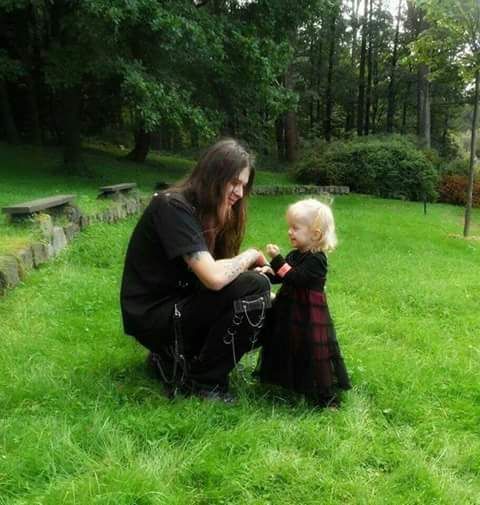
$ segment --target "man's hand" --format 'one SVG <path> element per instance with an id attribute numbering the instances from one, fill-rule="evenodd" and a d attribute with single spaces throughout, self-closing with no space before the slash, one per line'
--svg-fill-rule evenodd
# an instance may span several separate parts
<path id="1" fill-rule="evenodd" d="M 273 258 L 280 254 L 280 248 L 275 244 L 267 244 L 266 247 L 266 251 L 267 255 L 271 258 Z"/>
<path id="2" fill-rule="evenodd" d="M 263 267 L 269 264 L 265 257 L 261 251 L 258 251 L 259 255 L 256 261 L 255 266 L 256 267 Z"/>

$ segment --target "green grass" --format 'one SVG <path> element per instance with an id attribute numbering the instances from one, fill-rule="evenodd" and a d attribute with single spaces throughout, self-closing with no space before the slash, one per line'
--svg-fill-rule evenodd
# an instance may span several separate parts
<path id="1" fill-rule="evenodd" d="M 94 214 L 108 207 L 112 203 L 105 199 L 97 199 L 100 186 L 125 182 L 136 182 L 141 193 L 146 194 L 152 193 L 157 182 L 173 183 L 187 174 L 194 167 L 194 161 L 177 156 L 156 153 L 152 152 L 144 165 L 134 163 L 124 160 L 126 152 L 110 145 L 90 145 L 83 153 L 86 171 L 84 176 L 74 176 L 63 173 L 61 169 L 62 153 L 58 148 L 51 148 L 28 146 L 13 147 L 0 143 L 0 208 L 6 206 L 57 194 L 76 194 L 75 202 L 85 214 Z M 0 214 L 0 254 L 14 253 L 33 240 L 33 228 L 28 223 L 24 226 L 10 225 L 5 214 Z M 283 185 L 293 184 L 287 173 L 274 173 L 257 170 L 256 184 L 266 185 L 270 184 Z"/>
<path id="2" fill-rule="evenodd" d="M 339 411 L 316 410 L 281 393 L 271 394 L 240 373 L 234 375 L 233 388 L 240 398 L 238 406 L 229 407 L 191 399 L 166 400 L 158 383 L 147 375 L 143 363 L 146 352 L 122 332 L 118 296 L 123 257 L 136 217 L 114 225 L 95 224 L 86 230 L 56 260 L 31 273 L 25 282 L 0 301 L 0 504 L 218 505 L 223 504 L 480 504 L 480 400 L 478 287 L 480 283 L 480 241 L 466 241 L 450 236 L 461 232 L 462 208 L 432 204 L 426 217 L 420 204 L 353 196 L 336 198 L 334 205 L 340 242 L 338 250 L 331 255 L 328 294 L 339 337 L 354 386 Z M 283 216 L 286 207 L 295 197 L 255 197 L 250 202 L 248 234 L 245 246 L 275 241 L 288 250 Z M 64 187 L 62 182 L 45 177 L 42 189 Z M 25 179 L 24 194 L 38 190 Z M 244 361 L 248 372 L 254 364 L 254 355 Z M 84 182 L 77 187 L 88 195 Z M 474 222 L 479 223 L 479 211 L 474 212 Z M 472 232 L 480 235 L 477 223 Z"/>

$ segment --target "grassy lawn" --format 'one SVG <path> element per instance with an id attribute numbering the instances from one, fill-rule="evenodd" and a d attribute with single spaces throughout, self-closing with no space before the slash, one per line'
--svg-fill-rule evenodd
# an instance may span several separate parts
<path id="1" fill-rule="evenodd" d="M 144 365 L 145 351 L 122 332 L 118 300 L 123 257 L 136 217 L 114 225 L 92 224 L 55 260 L 30 273 L 27 280 L 0 301 L 0 505 L 40 504 L 184 505 L 251 504 L 480 504 L 480 368 L 478 293 L 480 282 L 480 241 L 464 241 L 452 236 L 462 230 L 462 208 L 432 204 L 424 217 L 422 205 L 353 195 L 335 199 L 334 207 L 340 239 L 339 249 L 331 255 L 328 293 L 341 344 L 354 386 L 339 411 L 317 410 L 284 394 L 269 392 L 248 378 L 256 357 L 250 354 L 244 361 L 245 373 L 235 373 L 233 387 L 241 401 L 232 408 L 191 399 L 166 400 L 158 383 L 147 375 Z M 285 227 L 282 218 L 286 205 L 296 197 L 254 197 L 250 203 L 248 235 L 245 246 L 276 241 L 287 251 Z M 4 190 L 28 196 L 40 189 L 65 191 L 70 180 L 32 174 L 33 179 L 14 174 L 0 190 L 0 203 L 11 203 Z M 94 199 L 98 182 L 78 181 L 77 191 Z M 146 191 L 155 179 L 154 171 L 141 182 Z M 479 235 L 480 212 L 475 211 L 473 233 Z"/>
<path id="2" fill-rule="evenodd" d="M 97 145 L 85 150 L 84 155 L 85 165 L 88 170 L 83 176 L 73 176 L 62 173 L 60 169 L 62 154 L 58 148 L 38 148 L 31 146 L 13 147 L 0 143 L 0 208 L 6 206 L 57 194 L 76 194 L 75 202 L 86 214 L 92 214 L 108 207 L 110 202 L 104 199 L 97 199 L 100 186 L 125 182 L 136 182 L 140 191 L 145 194 L 152 193 L 158 181 L 171 183 L 183 177 L 195 165 L 193 160 L 152 152 L 144 165 L 137 164 L 124 160 L 126 152 L 112 146 Z M 32 227 L 28 225 L 11 227 L 8 223 L 5 214 L 0 213 L 0 253 L 14 253 L 32 239 Z M 293 184 L 286 172 L 276 173 L 265 171 L 258 168 L 256 180 L 257 185 L 288 185 Z"/>

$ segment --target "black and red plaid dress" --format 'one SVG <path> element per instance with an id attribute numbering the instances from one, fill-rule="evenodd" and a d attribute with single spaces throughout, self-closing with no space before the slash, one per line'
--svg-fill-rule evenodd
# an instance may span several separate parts
<path id="1" fill-rule="evenodd" d="M 321 404 L 327 405 L 332 402 L 338 402 L 338 390 L 345 390 L 351 387 L 347 371 L 340 350 L 324 290 L 327 271 L 327 258 L 323 252 L 316 253 L 293 250 L 285 258 L 278 256 L 272 260 L 272 268 L 276 274 L 272 282 L 282 282 L 281 287 L 268 314 L 262 340 L 263 345 L 259 363 L 259 375 L 262 382 L 279 385 L 302 394 Z"/>

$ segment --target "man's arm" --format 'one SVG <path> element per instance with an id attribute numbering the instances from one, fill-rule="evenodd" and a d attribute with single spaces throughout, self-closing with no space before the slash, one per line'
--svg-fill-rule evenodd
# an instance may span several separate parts
<path id="1" fill-rule="evenodd" d="M 195 274 L 206 288 L 216 291 L 221 289 L 237 278 L 241 273 L 262 262 L 263 255 L 255 249 L 249 249 L 244 252 L 230 259 L 215 260 L 208 251 L 195 252 L 184 256 L 184 259 L 189 267 Z"/>

